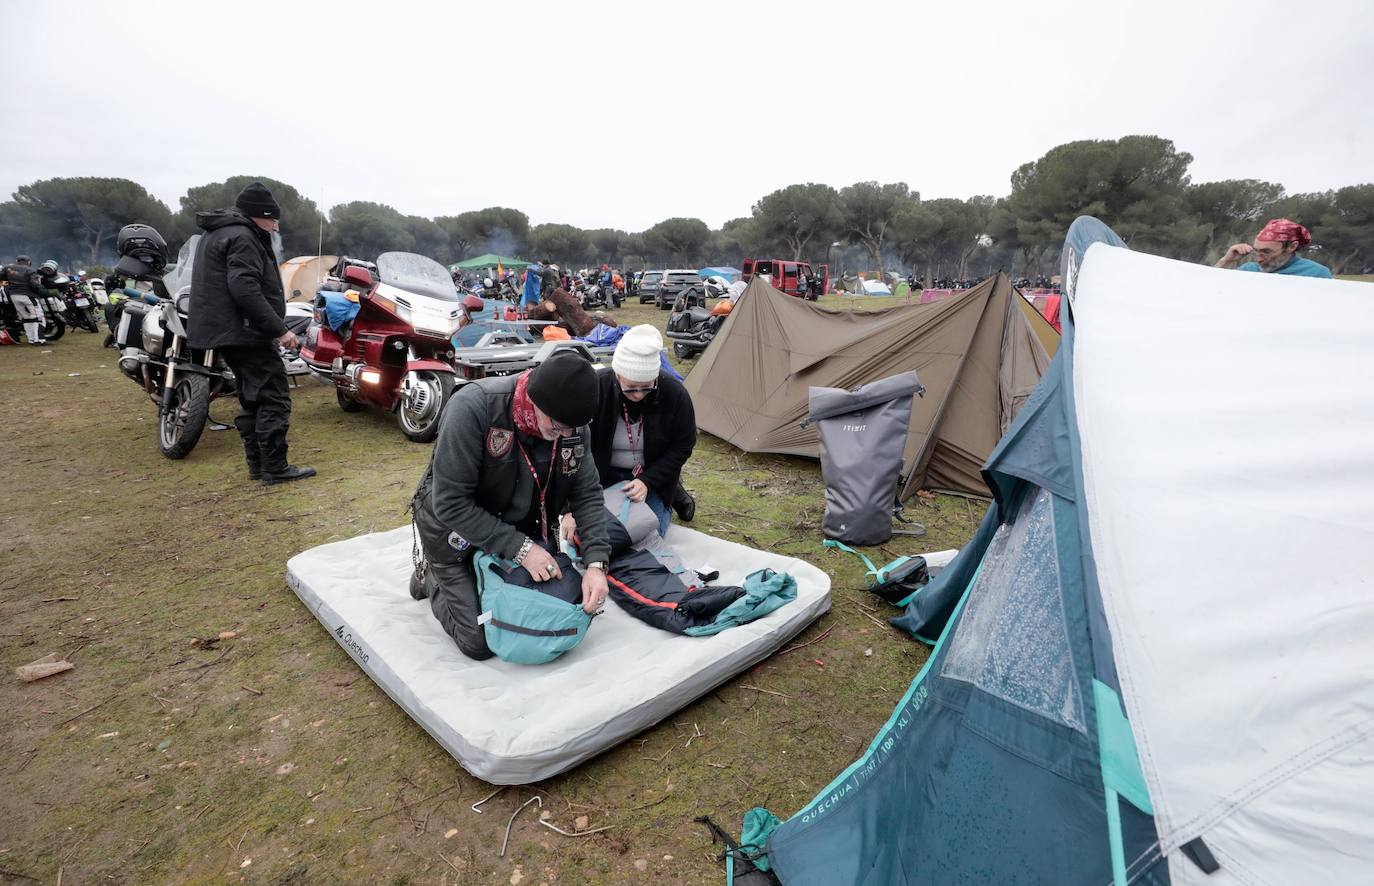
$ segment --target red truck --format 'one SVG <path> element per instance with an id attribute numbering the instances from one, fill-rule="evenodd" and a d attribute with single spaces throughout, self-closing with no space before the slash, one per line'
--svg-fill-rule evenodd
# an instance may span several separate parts
<path id="1" fill-rule="evenodd" d="M 773 287 L 787 294 L 815 301 L 822 294 L 830 290 L 829 265 L 824 263 L 814 272 L 808 262 L 776 259 L 745 259 L 742 263 L 742 280 L 749 283 L 756 274 L 767 276 Z"/>

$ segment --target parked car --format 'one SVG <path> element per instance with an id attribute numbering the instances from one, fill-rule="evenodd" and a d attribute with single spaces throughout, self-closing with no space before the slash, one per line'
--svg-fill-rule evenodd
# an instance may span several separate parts
<path id="1" fill-rule="evenodd" d="M 665 272 L 661 270 L 648 270 L 643 273 L 637 285 L 637 292 L 640 305 L 655 300 L 656 294 Z"/>
<path id="2" fill-rule="evenodd" d="M 690 287 L 696 286 L 700 287 L 702 282 L 698 272 L 693 269 L 670 269 L 663 272 L 663 276 L 654 294 L 654 302 L 661 311 L 671 309 L 678 295 Z"/>
<path id="3" fill-rule="evenodd" d="M 774 288 L 787 294 L 815 301 L 821 294 L 829 291 L 830 281 L 829 266 L 824 264 L 813 270 L 809 263 L 790 260 L 749 258 L 742 261 L 742 279 L 747 283 L 756 275 L 766 277 Z"/>

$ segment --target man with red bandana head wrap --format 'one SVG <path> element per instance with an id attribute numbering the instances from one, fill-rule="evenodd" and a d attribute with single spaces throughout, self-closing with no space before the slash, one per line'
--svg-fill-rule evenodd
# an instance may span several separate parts
<path id="1" fill-rule="evenodd" d="M 1332 274 L 1326 267 L 1316 262 L 1297 256 L 1297 252 L 1311 242 L 1310 232 L 1303 226 L 1290 220 L 1281 218 L 1269 221 L 1256 236 L 1253 245 L 1243 243 L 1233 244 L 1216 264 L 1217 268 L 1231 268 L 1244 257 L 1253 259 L 1240 265 L 1238 270 L 1324 278 L 1331 278 Z"/>
<path id="2" fill-rule="evenodd" d="M 555 556 L 574 527 L 560 525 L 559 514 L 572 514 L 585 569 L 581 584 L 583 608 L 590 614 L 600 608 L 608 593 L 605 565 L 610 553 L 602 489 L 589 447 L 589 425 L 596 412 L 599 394 L 597 372 L 589 361 L 574 351 L 557 351 L 537 367 L 515 376 L 485 378 L 462 385 L 445 406 L 431 459 L 412 500 L 414 526 L 424 557 L 411 581 L 411 595 L 417 599 L 429 599 L 432 613 L 466 656 L 479 660 L 492 656 L 479 620 L 482 612 L 471 555 L 478 550 L 516 562 L 536 584 L 564 578 Z"/>

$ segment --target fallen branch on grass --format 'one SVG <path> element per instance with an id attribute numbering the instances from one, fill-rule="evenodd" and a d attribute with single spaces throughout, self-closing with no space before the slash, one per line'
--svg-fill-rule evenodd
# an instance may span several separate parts
<path id="1" fill-rule="evenodd" d="M 828 637 L 833 629 L 833 624 L 815 638 L 804 643 L 794 645 L 786 648 L 778 653 L 779 656 L 784 655 L 790 652 L 806 647 L 823 640 Z"/>
<path id="2" fill-rule="evenodd" d="M 54 729 L 68 724 L 114 700 L 120 696 L 112 696 L 53 726 Z"/>
<path id="3" fill-rule="evenodd" d="M 784 693 L 771 690 L 751 685 L 742 684 L 739 688 L 755 691 L 780 697 L 786 699 L 790 699 L 790 697 Z"/>
<path id="4" fill-rule="evenodd" d="M 413 803 L 405 804 L 397 808 L 370 819 L 368 823 L 372 823 L 403 811 L 407 812 L 411 809 L 437 797 L 447 793 L 459 787 L 457 783 L 435 793 Z"/>
<path id="5" fill-rule="evenodd" d="M 580 837 L 612 829 L 615 825 L 608 825 L 581 831 L 570 832 L 562 829 L 545 819 L 540 819 L 538 823 L 560 834 L 570 837 Z"/>

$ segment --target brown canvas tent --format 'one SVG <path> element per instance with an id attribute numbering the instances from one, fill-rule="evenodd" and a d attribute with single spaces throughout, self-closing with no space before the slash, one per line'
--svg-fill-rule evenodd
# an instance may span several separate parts
<path id="1" fill-rule="evenodd" d="M 718 335 L 685 380 L 695 406 L 698 427 L 748 451 L 818 456 L 818 437 L 814 427 L 800 427 L 808 412 L 808 387 L 819 386 L 849 389 L 905 371 L 916 370 L 927 391 L 915 404 L 904 458 L 908 476 L 900 497 L 904 499 L 923 487 L 980 495 L 988 494 L 979 469 L 1050 363 L 1039 333 L 1005 275 L 999 274 L 956 296 L 926 305 L 901 306 L 877 311 L 835 311 L 788 296 L 756 278 L 742 294 Z"/>
<path id="2" fill-rule="evenodd" d="M 325 255 L 323 256 L 301 256 L 289 259 L 280 265 L 280 269 L 287 301 L 309 302 L 314 298 L 317 288 L 327 275 L 329 270 L 338 260 L 337 256 Z"/>

